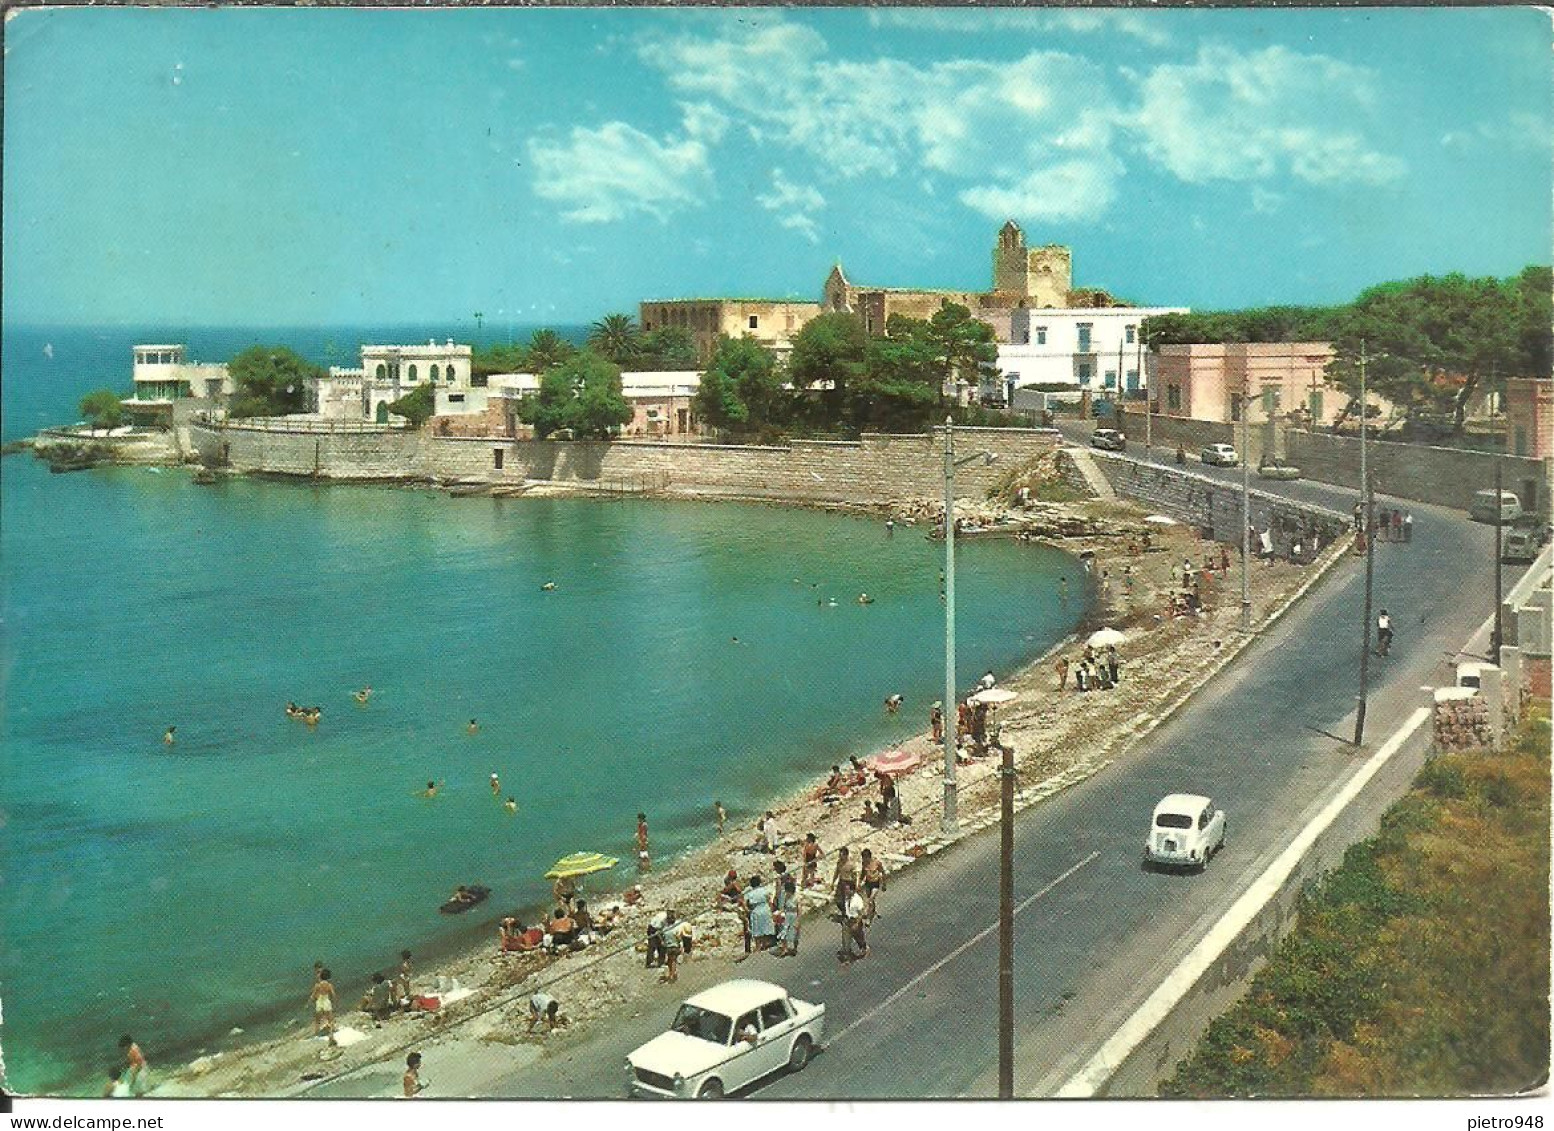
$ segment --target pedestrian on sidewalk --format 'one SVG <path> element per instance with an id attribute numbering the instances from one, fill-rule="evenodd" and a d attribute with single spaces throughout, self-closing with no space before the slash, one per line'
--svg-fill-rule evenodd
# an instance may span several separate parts
<path id="1" fill-rule="evenodd" d="M 840 910 L 846 900 L 843 894 L 844 888 L 857 888 L 857 875 L 856 864 L 851 858 L 849 848 L 845 845 L 839 848 L 833 874 L 833 897 Z"/>
<path id="2" fill-rule="evenodd" d="M 1060 656 L 1054 665 L 1059 681 L 1059 688 L 1060 692 L 1065 691 L 1070 668 L 1070 662 L 1066 656 Z"/>
<path id="3" fill-rule="evenodd" d="M 429 1085 L 420 1080 L 419 1073 L 422 1062 L 422 1054 L 416 1050 L 407 1055 L 406 1062 L 406 1070 L 402 1078 L 403 1098 L 414 1098 Z"/>
<path id="4" fill-rule="evenodd" d="M 1393 633 L 1389 613 L 1384 607 L 1380 612 L 1377 621 L 1377 655 L 1388 656 L 1393 638 Z"/>

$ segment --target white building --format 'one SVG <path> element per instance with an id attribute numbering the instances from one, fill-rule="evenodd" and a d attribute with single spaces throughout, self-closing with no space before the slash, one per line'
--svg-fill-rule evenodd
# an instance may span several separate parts
<path id="1" fill-rule="evenodd" d="M 1090 389 L 1099 395 L 1138 394 L 1148 386 L 1144 363 L 1147 355 L 1140 342 L 1139 327 L 1144 318 L 1171 313 L 1188 313 L 1188 308 L 1144 307 L 1080 308 L 1021 308 L 1012 311 L 1010 343 L 999 345 L 997 366 L 1000 376 L 996 383 L 986 382 L 981 392 L 983 398 L 1011 402 L 1016 388 L 1033 385 L 1071 386 L 1077 389 Z"/>
<path id="2" fill-rule="evenodd" d="M 458 415 L 467 412 L 484 412 L 488 389 L 471 384 L 472 347 L 447 340 L 442 345 L 433 340 L 424 345 L 362 345 L 360 368 L 330 367 L 327 376 L 317 381 L 313 399 L 317 415 L 329 419 L 391 423 L 387 406 L 415 389 L 418 385 L 430 383 L 435 391 L 438 414 Z"/>
<path id="3" fill-rule="evenodd" d="M 189 362 L 186 356 L 186 346 L 181 344 L 147 344 L 133 346 L 133 380 L 134 396 L 122 402 L 129 409 L 168 409 L 173 401 L 189 398 L 213 399 L 232 393 L 233 385 L 227 365 L 223 363 Z"/>
<path id="4" fill-rule="evenodd" d="M 656 437 L 692 434 L 698 430 L 691 403 L 699 388 L 700 372 L 693 370 L 680 371 L 626 371 L 621 374 L 623 396 L 633 410 L 633 418 L 622 426 L 621 434 L 625 436 Z M 541 377 L 532 373 L 493 374 L 488 381 L 489 404 L 501 404 L 506 420 L 516 421 L 518 402 L 538 394 Z M 486 411 L 484 406 L 467 411 Z"/>

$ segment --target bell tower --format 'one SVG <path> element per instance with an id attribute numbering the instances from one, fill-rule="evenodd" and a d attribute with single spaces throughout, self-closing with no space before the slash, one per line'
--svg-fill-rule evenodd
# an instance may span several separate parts
<path id="1" fill-rule="evenodd" d="M 996 294 L 1025 296 L 1029 295 L 1030 262 L 1023 232 L 1013 219 L 1009 219 L 999 231 L 993 254 L 993 268 L 992 289 Z"/>

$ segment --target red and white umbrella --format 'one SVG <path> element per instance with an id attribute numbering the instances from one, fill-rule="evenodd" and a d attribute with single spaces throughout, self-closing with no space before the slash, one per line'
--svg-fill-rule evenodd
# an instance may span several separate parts
<path id="1" fill-rule="evenodd" d="M 899 748 L 871 757 L 866 764 L 873 770 L 895 776 L 909 772 L 917 767 L 922 761 L 921 754 L 907 751 Z"/>

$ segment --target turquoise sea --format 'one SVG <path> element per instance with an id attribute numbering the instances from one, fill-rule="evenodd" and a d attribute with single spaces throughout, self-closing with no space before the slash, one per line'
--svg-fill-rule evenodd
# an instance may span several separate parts
<path id="1" fill-rule="evenodd" d="M 179 470 L 108 469 L 57 476 L 26 456 L 5 459 L 0 507 L 4 698 L 0 700 L 0 1037 L 12 1091 L 97 1091 L 122 1032 L 132 1031 L 153 1060 L 171 1061 L 281 1008 L 299 1013 L 315 957 L 331 964 L 348 995 L 403 946 L 429 953 L 487 927 L 500 912 L 545 898 L 544 868 L 565 852 L 600 849 L 631 863 L 635 812 L 646 810 L 659 859 L 707 839 L 715 798 L 742 819 L 852 750 L 877 747 L 920 728 L 942 682 L 941 547 L 908 528 L 888 537 L 879 522 L 769 507 L 638 501 L 452 499 L 430 491 L 245 481 L 198 488 Z M 958 557 L 961 684 L 990 667 L 1005 672 L 1067 632 L 1080 611 L 1052 598 L 1066 557 L 1041 548 L 967 541 Z M 130 343 L 167 334 L 53 332 L 51 360 L 38 338 L 7 330 L 3 387 L 7 438 L 65 419 L 83 390 L 126 383 Z M 496 894 L 480 912 L 452 921 L 435 909 L 457 883 L 486 883 Z M 107 372 L 84 374 L 57 364 L 97 341 Z M 324 708 L 316 730 L 284 717 L 286 700 Z M 486 785 L 493 770 L 522 808 L 507 815 Z M 895 690 L 907 696 L 902 716 L 887 718 L 880 703 Z M 436 800 L 413 796 L 428 778 L 447 783 Z M 367 683 L 375 693 L 363 709 L 349 693 Z"/>

